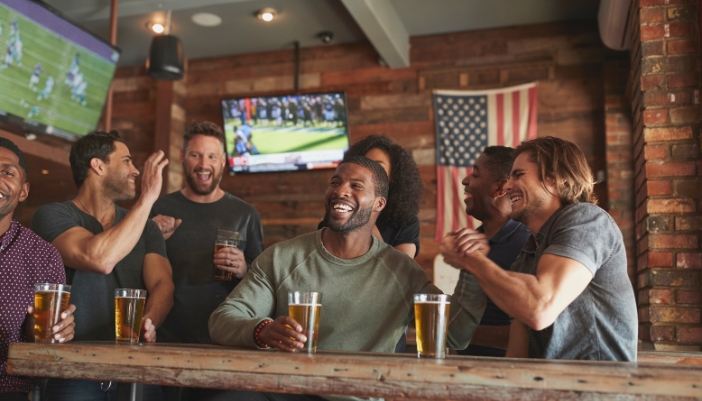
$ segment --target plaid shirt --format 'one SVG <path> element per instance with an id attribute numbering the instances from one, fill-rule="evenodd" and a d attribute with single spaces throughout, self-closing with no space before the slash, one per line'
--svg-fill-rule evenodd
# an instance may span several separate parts
<path id="1" fill-rule="evenodd" d="M 12 220 L 10 227 L 0 238 L 0 393 L 9 392 L 29 392 L 31 382 L 28 378 L 8 375 L 6 371 L 9 343 L 23 341 L 26 337 L 23 326 L 27 313 L 27 308 L 34 305 L 34 284 L 39 283 L 65 283 L 66 277 L 63 263 L 59 253 L 56 249 L 29 229 L 22 226 L 16 220 Z"/>

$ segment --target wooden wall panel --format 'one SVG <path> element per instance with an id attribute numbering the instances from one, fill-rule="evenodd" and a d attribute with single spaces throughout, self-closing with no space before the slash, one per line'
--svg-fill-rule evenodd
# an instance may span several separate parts
<path id="1" fill-rule="evenodd" d="M 417 260 L 430 273 L 438 248 L 433 238 L 436 213 L 436 177 L 434 161 L 435 136 L 431 97 L 432 89 L 472 89 L 501 87 L 535 81 L 539 82 L 539 135 L 553 135 L 574 141 L 582 147 L 595 170 L 604 169 L 604 118 L 602 61 L 607 53 L 599 41 L 595 21 L 555 23 L 417 37 L 411 38 L 411 65 L 407 68 L 392 70 L 378 64 L 379 57 L 370 44 L 363 43 L 305 48 L 300 51 L 301 92 L 345 91 L 347 95 L 351 142 L 371 134 L 385 134 L 409 150 L 419 162 L 425 189 L 419 216 L 421 225 L 421 252 Z M 273 52 L 190 60 L 175 103 L 178 109 L 170 111 L 179 118 L 172 125 L 181 129 L 194 120 L 209 120 L 222 124 L 220 99 L 228 97 L 285 94 L 293 91 L 293 48 Z M 332 171 L 318 171 L 225 176 L 222 184 L 225 189 L 254 205 L 262 216 L 266 246 L 315 229 L 324 212 L 323 196 Z M 118 69 L 115 82 L 115 105 L 113 125 L 125 138 L 139 167 L 153 150 L 153 133 L 156 122 L 156 83 L 145 74 L 143 66 Z M 179 145 L 174 142 L 170 144 L 172 158 Z"/>
<path id="2" fill-rule="evenodd" d="M 347 92 L 351 142 L 371 134 L 385 134 L 412 152 L 420 164 L 425 188 L 420 211 L 421 233 L 421 252 L 417 260 L 429 273 L 438 249 L 433 239 L 436 213 L 436 178 L 433 152 L 435 144 L 431 99 L 432 89 L 471 89 L 501 87 L 534 81 L 539 81 L 539 134 L 563 137 L 578 143 L 585 151 L 594 169 L 602 169 L 603 155 L 596 154 L 598 144 L 604 141 L 602 61 L 606 53 L 597 36 L 597 28 L 595 22 L 576 22 L 538 25 L 411 38 L 411 65 L 407 68 L 392 70 L 377 64 L 378 56 L 369 44 L 335 45 L 301 50 L 301 92 L 342 91 Z M 292 49 L 275 52 L 190 61 L 185 83 L 188 89 L 185 104 L 187 122 L 205 119 L 221 123 L 220 99 L 225 97 L 279 94 L 292 92 Z M 331 171 L 226 176 L 223 180 L 223 188 L 255 205 L 262 217 L 267 245 L 313 230 L 323 214 L 323 196 Z"/>

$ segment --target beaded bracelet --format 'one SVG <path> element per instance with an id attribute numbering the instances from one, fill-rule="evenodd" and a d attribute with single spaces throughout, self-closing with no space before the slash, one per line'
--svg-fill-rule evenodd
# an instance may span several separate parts
<path id="1" fill-rule="evenodd" d="M 274 320 L 266 319 L 259 323 L 256 327 L 254 333 L 254 341 L 257 346 L 261 348 L 269 348 L 269 346 L 260 339 L 260 334 L 263 328 L 268 325 L 274 322 L 272 321 Z"/>

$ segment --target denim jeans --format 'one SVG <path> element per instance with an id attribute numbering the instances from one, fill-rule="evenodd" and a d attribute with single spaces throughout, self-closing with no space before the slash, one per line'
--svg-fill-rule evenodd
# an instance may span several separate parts
<path id="1" fill-rule="evenodd" d="M 122 394 L 129 394 L 130 383 L 120 383 L 112 382 L 110 386 L 108 381 L 103 382 L 79 380 L 57 379 L 49 379 L 46 386 L 46 401 L 118 401 L 118 386 L 120 395 L 119 399 L 127 399 Z M 142 401 L 162 401 L 161 386 L 144 385 Z"/>

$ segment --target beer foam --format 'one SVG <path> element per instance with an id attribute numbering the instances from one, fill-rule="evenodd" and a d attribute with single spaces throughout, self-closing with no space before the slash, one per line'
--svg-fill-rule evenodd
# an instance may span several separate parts
<path id="1" fill-rule="evenodd" d="M 434 301 L 416 301 L 413 303 L 418 304 L 427 304 L 444 305 L 450 305 L 450 302 Z"/>
<path id="2" fill-rule="evenodd" d="M 288 306 L 309 306 L 313 307 L 317 306 L 321 307 L 322 306 L 321 302 L 320 304 L 312 304 L 308 303 L 304 304 L 300 303 L 298 304 L 291 304 Z"/>

